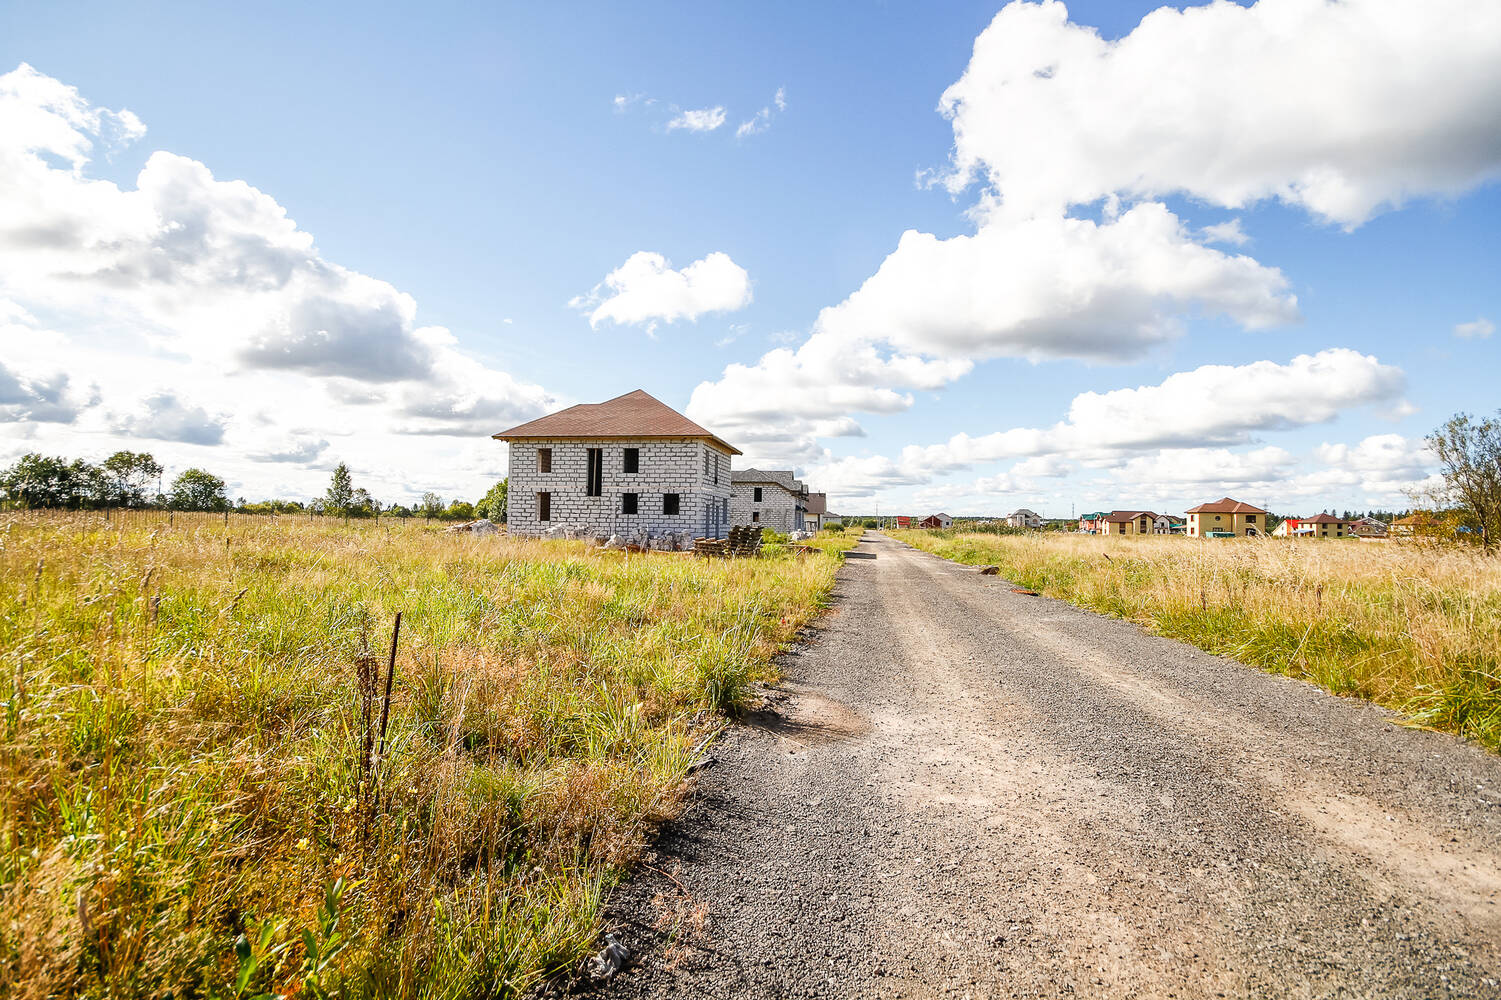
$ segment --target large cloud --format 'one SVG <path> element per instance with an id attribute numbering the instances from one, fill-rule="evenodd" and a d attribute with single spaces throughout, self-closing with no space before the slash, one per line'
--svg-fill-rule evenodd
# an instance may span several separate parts
<path id="1" fill-rule="evenodd" d="M 821 313 L 816 330 L 848 340 L 863 338 L 887 342 L 900 350 L 950 357 L 1080 358 L 1111 361 L 1138 359 L 1147 349 L 1180 333 L 1177 315 L 1192 310 L 1226 315 L 1252 330 L 1296 320 L 1296 304 L 1281 273 L 1244 256 L 1231 256 L 1193 241 L 1178 219 L 1161 204 L 1148 203 L 1102 223 L 1059 216 L 1036 217 L 1010 225 L 985 225 L 976 234 L 944 240 L 915 230 L 907 232 L 876 273 L 845 301 Z"/>
<path id="2" fill-rule="evenodd" d="M 651 330 L 659 320 L 671 323 L 681 319 L 692 321 L 707 313 L 735 311 L 749 305 L 752 295 L 749 274 L 723 252 L 714 252 L 676 271 L 662 254 L 646 251 L 635 252 L 586 296 L 577 297 L 569 304 L 589 312 L 589 323 L 594 327 L 607 320 L 619 324 L 645 325 Z"/>
<path id="3" fill-rule="evenodd" d="M 834 481 L 842 491 L 865 494 L 893 486 L 929 483 L 936 477 L 982 463 L 1041 457 L 1054 458 L 1051 474 L 1057 474 L 1056 458 L 1064 457 L 1098 467 L 1117 466 L 1141 454 L 1168 449 L 1220 456 L 1230 451 L 1204 448 L 1251 444 L 1258 434 L 1330 422 L 1345 411 L 1364 406 L 1401 411 L 1406 381 L 1402 370 L 1350 349 L 1330 349 L 1314 355 L 1299 355 L 1284 365 L 1265 360 L 1241 366 L 1208 365 L 1172 375 L 1159 384 L 1075 396 L 1064 419 L 1048 427 L 1014 428 L 978 436 L 960 433 L 939 444 L 905 447 L 896 459 L 861 457 L 815 463 L 809 474 L 820 482 Z M 1036 465 L 1020 470 L 1031 477 L 1042 474 Z"/>
<path id="4" fill-rule="evenodd" d="M 200 445 L 216 445 L 223 442 L 228 421 L 224 414 L 211 414 L 204 407 L 185 400 L 172 391 L 162 390 L 153 393 L 141 400 L 133 412 L 116 415 L 113 420 L 113 428 L 117 433 L 133 437 Z"/>
<path id="5" fill-rule="evenodd" d="M 1501 4 L 1468 0 L 1262 0 L 1249 8 L 1223 1 L 1184 10 L 1159 8 L 1122 39 L 1107 42 L 1092 28 L 1070 23 L 1063 2 L 1009 3 L 978 38 L 966 73 L 944 93 L 940 108 L 953 120 L 956 141 L 949 184 L 956 189 L 982 177 L 1011 214 L 1043 215 L 1112 195 L 1151 197 L 1178 192 L 1231 208 L 1274 197 L 1346 226 L 1358 225 L 1379 209 L 1421 195 L 1456 195 L 1499 173 L 1501 147 Z"/>
<path id="6" fill-rule="evenodd" d="M 274 197 L 242 181 L 217 179 L 206 164 L 162 150 L 148 156 L 130 186 L 88 176 L 94 160 L 145 134 L 135 114 L 94 107 L 76 90 L 25 65 L 0 76 L 0 327 L 7 342 L 0 378 L 0 418 L 46 447 L 93 456 L 149 438 L 161 459 L 209 463 L 248 493 L 301 480 L 297 466 L 317 461 L 333 438 L 373 489 L 406 488 L 400 466 L 409 465 L 420 488 L 479 490 L 488 485 L 473 472 L 445 466 L 455 445 L 431 439 L 489 434 L 558 403 L 546 390 L 482 362 L 442 328 L 419 326 L 416 302 L 392 284 L 329 261 Z M 235 445 L 209 457 L 175 446 Z M 48 431 L 43 421 L 67 422 L 67 433 Z M 172 387 L 142 398 L 142 385 Z"/>

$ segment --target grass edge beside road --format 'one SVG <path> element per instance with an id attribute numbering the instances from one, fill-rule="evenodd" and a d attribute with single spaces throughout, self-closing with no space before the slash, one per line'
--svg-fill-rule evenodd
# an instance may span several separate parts
<path id="1" fill-rule="evenodd" d="M 956 531 L 895 530 L 888 533 L 901 542 L 964 565 L 996 564 L 1002 577 L 1018 585 L 1086 609 L 1133 622 L 1153 632 L 1264 670 L 1308 680 L 1337 695 L 1360 697 L 1403 714 L 1406 724 L 1471 738 L 1493 752 L 1501 750 L 1501 559 L 1467 548 L 1336 541 L 1290 542 L 1278 539 L 1198 540 L 1172 537 L 1132 539 L 1042 533 L 1009 537 Z"/>
<path id="2" fill-rule="evenodd" d="M 513 996 L 576 963 L 593 946 L 604 892 L 627 873 L 655 825 L 677 812 L 694 749 L 748 696 L 751 682 L 776 680 L 775 656 L 828 608 L 845 539 L 817 540 L 833 557 L 772 550 L 760 559 L 706 560 L 683 554 L 611 552 L 581 544 L 448 535 L 427 526 L 179 516 L 174 523 L 124 524 L 91 515 L 39 518 L 0 518 L 0 887 L 0 994 L 154 996 L 162 983 L 196 995 Z M 394 612 L 404 612 L 386 733 L 384 691 Z M 375 777 L 363 778 L 361 738 L 374 727 Z"/>

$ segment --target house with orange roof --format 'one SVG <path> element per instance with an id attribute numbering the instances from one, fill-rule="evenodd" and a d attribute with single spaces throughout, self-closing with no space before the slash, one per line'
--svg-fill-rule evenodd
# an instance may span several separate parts
<path id="1" fill-rule="evenodd" d="M 1227 497 L 1218 500 L 1205 503 L 1188 509 L 1188 536 L 1201 538 L 1220 537 L 1254 537 L 1264 535 L 1267 510 Z"/>

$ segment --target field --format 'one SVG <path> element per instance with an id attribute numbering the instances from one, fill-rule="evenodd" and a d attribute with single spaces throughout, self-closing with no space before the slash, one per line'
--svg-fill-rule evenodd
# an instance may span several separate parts
<path id="1" fill-rule="evenodd" d="M 900 531 L 891 533 L 906 543 L 967 565 L 993 564 L 1012 582 L 1086 608 L 1134 621 L 1153 631 L 1267 670 L 1308 679 L 1335 693 L 1366 698 L 1405 714 L 1411 723 L 1469 737 L 1494 750 L 1501 749 L 1501 559 L 1471 548 L 1412 543 L 1254 539 L 1200 541 L 1177 537 L 1114 538 L 1046 533 L 1002 536 L 946 531 Z"/>
<path id="2" fill-rule="evenodd" d="M 117 517 L 0 515 L 0 773 L 0 994 L 209 997 L 305 996 L 508 997 L 577 962 L 595 940 L 601 896 L 635 859 L 653 824 L 675 812 L 696 748 L 773 668 L 770 658 L 827 604 L 839 555 L 819 553 L 729 561 L 606 552 L 577 543 L 467 538 L 422 525 L 238 516 Z M 402 613 L 392 676 L 388 674 L 396 613 Z"/>

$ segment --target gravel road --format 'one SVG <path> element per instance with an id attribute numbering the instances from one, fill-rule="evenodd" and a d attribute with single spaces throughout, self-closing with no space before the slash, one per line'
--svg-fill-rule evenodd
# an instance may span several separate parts
<path id="1" fill-rule="evenodd" d="M 683 818 L 666 830 L 643 875 L 615 893 L 607 918 L 633 953 L 631 966 L 597 993 L 616 997 L 1202 997 L 1501 997 L 1501 759 L 1446 736 L 1398 728 L 1389 714 L 1048 599 L 1015 594 L 1007 583 L 870 534 L 841 572 L 835 611 L 785 665 L 787 680 L 763 710 L 718 743 Z"/>

